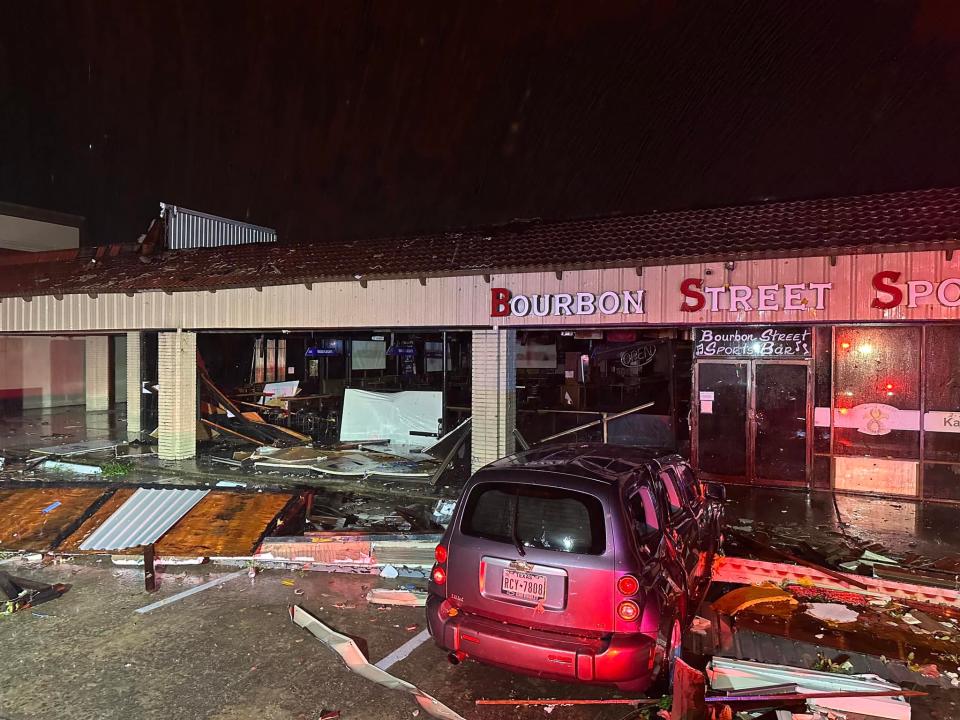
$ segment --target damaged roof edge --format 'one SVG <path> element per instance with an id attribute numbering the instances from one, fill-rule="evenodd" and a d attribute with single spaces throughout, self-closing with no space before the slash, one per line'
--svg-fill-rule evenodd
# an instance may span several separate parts
<path id="1" fill-rule="evenodd" d="M 399 280 L 505 274 L 625 268 L 659 267 L 684 264 L 806 257 L 836 257 L 872 253 L 943 249 L 949 254 L 960 244 L 960 187 L 954 187 L 804 201 L 791 201 L 708 209 L 623 215 L 553 222 L 528 222 L 453 232 L 296 245 L 256 243 L 225 247 L 162 251 L 161 222 L 152 222 L 141 247 L 109 246 L 80 248 L 73 259 L 21 263 L 17 272 L 0 273 L 0 297 L 65 296 L 105 292 L 132 294 L 145 291 L 192 292 L 316 283 Z"/>
<path id="2" fill-rule="evenodd" d="M 665 267 L 688 264 L 818 257 L 826 258 L 869 254 L 950 250 L 960 249 L 960 238 L 952 237 L 949 239 L 919 243 L 903 243 L 821 248 L 805 248 L 779 251 L 731 252 L 696 255 L 630 259 L 610 262 L 560 263 L 498 266 L 445 271 L 383 273 L 379 274 L 309 275 L 280 278 L 262 277 L 246 282 L 233 282 L 220 285 L 210 282 L 194 285 L 169 285 L 160 283 L 156 285 L 112 290 L 99 288 L 95 292 L 99 294 L 124 294 L 205 292 L 288 286 L 318 283 L 390 281 L 490 276 L 496 275 L 610 269 L 623 269 Z M 68 291 L 55 287 L 49 287 L 28 292 L 8 293 L 0 292 L 0 299 L 21 298 L 29 302 L 34 297 L 65 297 L 69 295 L 87 295 L 94 291 L 87 289 Z"/>

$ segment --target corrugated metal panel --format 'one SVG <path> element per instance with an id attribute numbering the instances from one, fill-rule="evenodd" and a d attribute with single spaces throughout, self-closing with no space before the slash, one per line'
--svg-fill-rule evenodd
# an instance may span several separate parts
<path id="1" fill-rule="evenodd" d="M 117 550 L 154 543 L 203 498 L 209 491 L 203 490 L 146 489 L 140 488 L 126 502 L 80 545 L 80 550 Z"/>
<path id="2" fill-rule="evenodd" d="M 172 205 L 161 203 L 161 213 L 166 223 L 166 235 L 167 247 L 171 249 L 186 249 L 276 242 L 277 235 L 275 230 L 207 214 Z"/>
<path id="3" fill-rule="evenodd" d="M 708 324 L 858 322 L 960 319 L 960 307 L 945 307 L 928 297 L 914 308 L 875 309 L 869 306 L 876 294 L 871 285 L 872 275 L 881 270 L 903 270 L 903 280 L 929 280 L 935 283 L 949 277 L 960 277 L 960 251 L 947 260 L 943 251 L 838 256 L 834 266 L 827 257 L 741 261 L 728 271 L 721 262 L 645 267 L 639 276 L 635 268 L 566 271 L 559 280 L 553 272 L 492 275 L 488 283 L 481 275 L 428 278 L 424 286 L 416 279 L 371 280 L 365 288 L 358 282 L 330 282 L 265 286 L 260 292 L 253 288 L 167 293 L 157 292 L 103 294 L 94 298 L 87 295 L 39 296 L 28 302 L 21 298 L 4 298 L 0 304 L 0 332 L 72 332 L 182 329 L 311 329 L 437 327 L 484 328 L 494 326 L 704 325 Z M 680 282 L 687 277 L 703 278 L 707 285 L 732 284 L 750 285 L 822 282 L 834 283 L 823 311 L 809 306 L 803 311 L 681 312 Z M 490 317 L 490 287 L 505 287 L 518 294 L 576 292 L 586 287 L 596 290 L 645 290 L 646 314 L 549 317 Z"/>

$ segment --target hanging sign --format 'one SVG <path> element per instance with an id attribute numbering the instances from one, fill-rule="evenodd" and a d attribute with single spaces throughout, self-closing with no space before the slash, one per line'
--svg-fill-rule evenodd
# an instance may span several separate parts
<path id="1" fill-rule="evenodd" d="M 696 328 L 694 332 L 694 355 L 698 358 L 725 357 L 766 357 L 783 359 L 796 358 L 809 358 L 811 354 L 812 329 L 808 327 L 799 327 L 736 327 Z"/>

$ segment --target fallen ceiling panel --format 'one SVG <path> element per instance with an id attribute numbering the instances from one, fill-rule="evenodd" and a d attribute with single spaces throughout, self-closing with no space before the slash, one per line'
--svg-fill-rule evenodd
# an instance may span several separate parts
<path id="1" fill-rule="evenodd" d="M 204 497 L 208 494 L 209 490 L 139 489 L 126 502 L 80 545 L 80 550 L 117 550 L 145 545 L 153 544 Z"/>
<path id="2" fill-rule="evenodd" d="M 78 525 L 90 510 L 105 494 L 104 489 L 95 487 L 47 487 L 0 490 L 0 549 L 46 551 L 52 548 Z"/>

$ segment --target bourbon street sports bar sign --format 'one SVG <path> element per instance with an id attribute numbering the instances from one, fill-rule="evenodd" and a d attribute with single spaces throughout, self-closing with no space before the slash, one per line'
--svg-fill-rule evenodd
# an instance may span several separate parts
<path id="1" fill-rule="evenodd" d="M 806 358 L 811 356 L 811 328 L 807 327 L 780 327 L 736 327 L 696 328 L 694 332 L 694 355 L 699 358 L 720 357 L 762 357 L 785 358 Z"/>
<path id="2" fill-rule="evenodd" d="M 678 310 L 684 313 L 823 311 L 828 307 L 833 282 L 811 282 L 776 284 L 741 285 L 737 284 L 707 285 L 703 278 L 684 278 L 677 288 Z M 645 289 L 609 290 L 602 292 L 564 292 L 541 294 L 515 294 L 506 288 L 490 288 L 490 317 L 516 317 L 641 315 L 645 314 Z M 909 309 L 928 304 L 937 304 L 946 308 L 960 308 L 960 278 L 948 277 L 936 283 L 926 280 L 901 280 L 901 273 L 896 271 L 881 271 L 874 274 L 866 291 L 874 294 L 869 307 L 879 310 L 887 310 L 904 305 Z"/>

